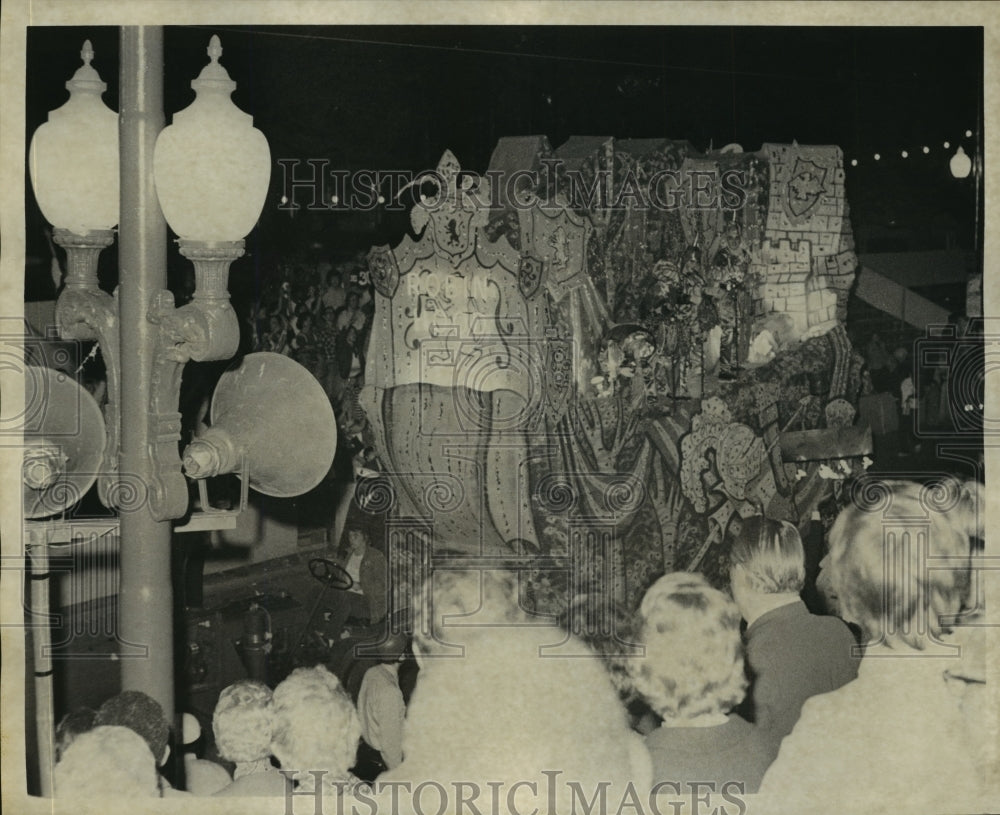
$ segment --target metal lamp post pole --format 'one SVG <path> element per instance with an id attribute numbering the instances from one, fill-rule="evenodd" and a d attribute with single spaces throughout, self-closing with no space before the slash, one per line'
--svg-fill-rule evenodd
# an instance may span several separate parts
<path id="1" fill-rule="evenodd" d="M 157 26 L 128 26 L 120 29 L 120 104 L 121 208 L 119 242 L 119 283 L 121 358 L 121 474 L 134 477 L 148 491 L 155 465 L 149 452 L 157 446 L 150 420 L 151 382 L 158 327 L 146 320 L 154 296 L 166 287 L 167 230 L 153 184 L 153 158 L 155 141 L 164 124 L 163 101 L 163 30 Z M 122 658 L 122 685 L 125 690 L 142 690 L 160 703 L 169 722 L 174 716 L 173 601 L 171 571 L 171 521 L 154 519 L 149 501 L 136 501 L 134 507 L 123 508 L 120 515 L 121 575 L 119 598 L 120 635 L 123 643 L 146 648 L 146 655 Z"/>

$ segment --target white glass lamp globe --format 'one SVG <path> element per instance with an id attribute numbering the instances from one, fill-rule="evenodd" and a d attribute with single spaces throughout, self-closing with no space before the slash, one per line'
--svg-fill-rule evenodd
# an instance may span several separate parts
<path id="1" fill-rule="evenodd" d="M 119 148 L 118 115 L 104 104 L 101 97 L 107 86 L 90 63 L 95 55 L 89 40 L 84 43 L 81 56 L 84 63 L 66 84 L 71 96 L 64 105 L 48 114 L 48 120 L 35 131 L 29 150 L 29 171 L 37 202 L 46 220 L 54 227 L 83 235 L 95 230 L 109 230 L 119 222 Z"/>
<path id="2" fill-rule="evenodd" d="M 183 241 L 234 242 L 242 240 L 252 229 L 262 209 L 270 180 L 271 160 L 267 139 L 253 125 L 252 117 L 235 106 L 229 97 L 236 86 L 218 60 L 222 53 L 219 37 L 212 36 L 208 50 L 211 61 L 191 84 L 197 97 L 190 106 L 174 115 L 172 124 L 161 132 L 156 141 L 154 156 L 154 180 L 158 198 L 167 222 Z"/>
<path id="3" fill-rule="evenodd" d="M 972 168 L 972 161 L 960 145 L 955 154 L 950 160 L 949 165 L 951 173 L 955 178 L 962 179 L 970 175 Z"/>

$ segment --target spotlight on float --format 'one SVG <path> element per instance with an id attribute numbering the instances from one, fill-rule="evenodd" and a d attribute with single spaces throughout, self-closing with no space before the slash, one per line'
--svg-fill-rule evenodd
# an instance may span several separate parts
<path id="1" fill-rule="evenodd" d="M 275 497 L 292 497 L 306 492 L 317 486 L 331 468 L 336 448 L 337 427 L 333 409 L 324 390 L 308 370 L 288 357 L 276 353 L 263 352 L 247 355 L 239 367 L 223 374 L 212 397 L 211 427 L 188 445 L 183 454 L 184 469 L 189 477 L 201 479 L 227 473 L 239 473 L 256 492 Z"/>
<path id="2" fill-rule="evenodd" d="M 29 520 L 57 515 L 77 503 L 93 485 L 98 475 L 106 441 L 105 425 L 101 411 L 93 397 L 73 379 L 58 370 L 30 366 L 26 368 L 25 385 L 24 457 L 22 467 L 23 516 Z"/>

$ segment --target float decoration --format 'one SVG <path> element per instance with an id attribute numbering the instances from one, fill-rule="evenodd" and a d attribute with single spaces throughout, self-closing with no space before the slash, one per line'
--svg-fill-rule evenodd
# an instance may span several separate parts
<path id="1" fill-rule="evenodd" d="M 726 534 L 734 519 L 761 511 L 800 524 L 847 478 L 862 472 L 871 437 L 855 420 L 861 365 L 842 328 L 856 263 L 844 190 L 842 153 L 838 148 L 765 145 L 758 153 L 696 153 L 687 142 L 574 138 L 554 151 L 543 137 L 500 140 L 486 179 L 464 175 L 451 152 L 445 152 L 436 175 L 444 184 L 412 212 L 419 238 L 372 250 L 369 260 L 377 301 L 362 398 L 394 495 L 384 511 L 419 528 L 427 565 L 439 556 L 491 557 L 532 569 L 540 598 L 609 585 L 618 603 L 634 604 L 651 578 L 667 570 L 698 569 L 719 585 L 726 581 Z"/>

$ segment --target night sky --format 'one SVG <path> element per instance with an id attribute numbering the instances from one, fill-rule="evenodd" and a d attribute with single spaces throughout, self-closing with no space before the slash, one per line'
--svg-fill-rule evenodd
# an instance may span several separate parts
<path id="1" fill-rule="evenodd" d="M 224 51 L 221 61 L 238 85 L 233 99 L 268 137 L 273 159 L 329 158 L 332 168 L 432 170 L 444 149 L 451 148 L 465 168 L 484 172 L 499 137 L 544 133 L 555 148 L 571 135 L 686 138 L 700 151 L 737 141 L 749 152 L 768 142 L 839 145 L 844 151 L 854 221 L 872 226 L 909 226 L 917 233 L 941 218 L 958 223 L 961 244 L 971 249 L 975 212 L 974 183 L 950 178 L 946 161 L 960 143 L 971 156 L 977 152 L 983 93 L 983 36 L 981 28 L 683 27 L 568 27 L 346 26 L 338 27 L 167 27 L 164 34 L 166 119 L 193 100 L 190 83 L 207 60 L 205 49 L 212 33 L 220 34 Z M 82 40 L 90 37 L 96 52 L 94 65 L 108 84 L 105 102 L 117 110 L 118 29 L 114 27 L 64 28 L 29 28 L 26 83 L 28 136 L 68 96 L 63 86 L 77 68 Z M 400 240 L 406 220 L 383 216 L 375 224 L 332 214 L 292 218 L 278 210 L 282 175 L 277 165 L 258 231 L 247 243 L 276 253 L 304 243 L 332 251 Z M 44 224 L 27 185 L 28 255 L 45 255 Z"/>

